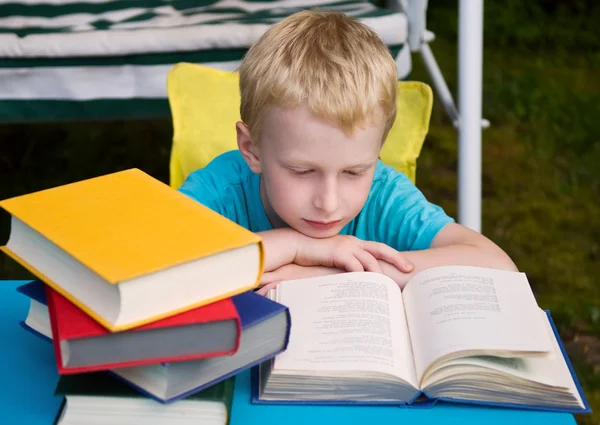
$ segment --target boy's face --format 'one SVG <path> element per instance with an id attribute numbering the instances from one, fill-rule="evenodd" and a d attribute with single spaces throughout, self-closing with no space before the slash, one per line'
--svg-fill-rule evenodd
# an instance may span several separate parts
<path id="1" fill-rule="evenodd" d="M 376 118 L 349 136 L 333 125 L 313 116 L 307 107 L 289 109 L 274 107 L 266 112 L 261 139 L 258 144 L 246 144 L 253 152 L 247 155 L 240 140 L 240 123 L 238 127 L 238 141 L 241 150 L 253 171 L 261 174 L 261 198 L 268 216 L 274 227 L 289 226 L 310 237 L 319 238 L 334 236 L 360 212 L 369 194 L 380 150 L 384 127 L 384 120 L 381 113 L 376 114 Z"/>

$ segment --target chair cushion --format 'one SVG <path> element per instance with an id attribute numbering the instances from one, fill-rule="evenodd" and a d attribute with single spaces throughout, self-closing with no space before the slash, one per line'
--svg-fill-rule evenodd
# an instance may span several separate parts
<path id="1" fill-rule="evenodd" d="M 167 112 L 165 81 L 168 70 L 175 64 L 181 62 L 199 63 L 228 71 L 236 70 L 245 52 L 272 24 L 302 9 L 338 10 L 356 18 L 376 31 L 397 59 L 399 75 L 402 79 L 410 72 L 411 66 L 406 15 L 396 10 L 381 8 L 366 0 L 279 0 L 258 2 L 253 0 L 140 0 L 134 1 L 116 0 L 106 1 L 58 0 L 50 1 L 13 0 L 0 2 L 0 122 L 140 117 L 163 115 Z"/>
<path id="2" fill-rule="evenodd" d="M 237 74 L 194 64 L 180 63 L 169 71 L 167 88 L 173 123 L 174 133 L 170 167 L 170 185 L 175 188 L 179 187 L 191 172 L 206 165 L 217 156 L 224 152 L 237 149 L 235 123 L 240 120 L 239 106 L 240 100 Z M 381 152 L 382 161 L 404 173 L 414 182 L 416 171 L 416 163 L 428 129 L 432 103 L 432 92 L 429 86 L 420 82 L 407 82 L 399 81 L 398 115 Z"/>
<path id="3" fill-rule="evenodd" d="M 274 23 L 302 9 L 334 10 L 344 12 L 360 20 L 374 29 L 386 44 L 393 46 L 404 44 L 407 39 L 407 24 L 405 15 L 395 10 L 379 8 L 367 0 L 353 0 L 341 2 L 334 0 L 298 0 L 291 2 L 284 0 L 261 2 L 250 0 L 231 1 L 227 0 L 197 0 L 192 2 L 179 0 L 125 1 L 38 1 L 17 0 L 0 3 L 0 58 L 57 58 L 115 56 L 156 53 L 190 52 L 199 50 L 248 48 Z"/>

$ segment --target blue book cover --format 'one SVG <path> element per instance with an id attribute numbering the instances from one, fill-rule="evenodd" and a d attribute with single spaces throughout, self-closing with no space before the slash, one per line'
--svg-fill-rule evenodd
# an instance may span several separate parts
<path id="1" fill-rule="evenodd" d="M 285 350 L 288 344 L 290 332 L 290 316 L 287 307 L 255 293 L 251 290 L 231 297 L 239 315 L 242 329 L 242 334 L 248 329 L 284 312 L 287 323 L 287 327 L 282 348 L 263 357 L 255 359 L 241 367 L 232 368 L 229 372 L 217 378 L 204 383 L 191 390 L 168 399 L 161 399 L 150 393 L 143 388 L 129 381 L 118 374 L 118 370 L 107 372 L 134 388 L 138 391 L 163 403 L 171 402 L 183 398 L 212 386 L 244 370 L 255 366 L 271 358 Z M 45 305 L 46 301 L 44 285 L 40 280 L 28 283 L 17 288 L 17 291 Z M 22 327 L 34 334 L 50 341 L 47 337 L 33 329 L 23 322 L 21 322 Z M 177 363 L 161 365 L 165 367 L 177 367 Z M 234 359 L 235 354 L 229 358 Z"/>
<path id="2" fill-rule="evenodd" d="M 45 305 L 47 305 L 46 295 L 45 290 L 44 283 L 39 280 L 35 280 L 20 286 L 16 288 L 17 292 L 18 292 Z"/>
<path id="3" fill-rule="evenodd" d="M 422 392 L 419 397 L 406 403 L 390 401 L 383 402 L 371 401 L 349 401 L 343 400 L 333 401 L 329 400 L 325 401 L 317 400 L 304 401 L 290 400 L 261 400 L 259 397 L 259 367 L 253 368 L 251 372 L 251 395 L 253 404 L 296 405 L 392 405 L 405 408 L 429 408 L 438 403 L 453 404 L 479 405 L 483 406 L 545 411 L 553 412 L 576 413 L 591 413 L 591 408 L 586 398 L 557 330 L 549 311 L 545 311 L 557 342 L 561 350 L 563 357 L 584 405 L 583 409 L 577 409 L 531 405 L 526 405 L 514 403 L 503 403 L 467 400 L 450 398 L 433 398 Z"/>
<path id="4" fill-rule="evenodd" d="M 36 330 L 31 327 L 24 321 L 20 321 L 19 324 L 23 329 L 32 334 L 50 343 L 52 343 L 52 339 L 40 332 Z"/>
<path id="5" fill-rule="evenodd" d="M 288 344 L 291 326 L 291 321 L 288 308 L 267 298 L 257 294 L 252 291 L 248 291 L 232 297 L 241 321 L 242 333 L 247 329 L 276 315 L 284 311 L 287 319 L 287 326 L 285 340 L 281 349 L 277 351 L 232 370 L 218 378 L 205 383 L 187 392 L 172 398 L 164 400 L 157 399 L 162 402 L 172 402 L 183 398 L 212 386 L 245 370 L 256 366 L 265 361 L 269 360 L 285 350 Z M 143 389 L 136 387 L 139 390 L 154 398 L 151 394 L 147 393 Z"/>
<path id="6" fill-rule="evenodd" d="M 46 294 L 43 282 L 39 280 L 35 280 L 20 286 L 16 288 L 16 291 L 44 305 L 47 305 Z M 52 343 L 52 339 L 29 326 L 25 321 L 20 321 L 19 323 L 22 328 L 38 337 Z"/>

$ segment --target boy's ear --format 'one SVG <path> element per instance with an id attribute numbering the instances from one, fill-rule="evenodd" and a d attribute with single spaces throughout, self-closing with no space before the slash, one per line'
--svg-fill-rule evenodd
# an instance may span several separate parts
<path id="1" fill-rule="evenodd" d="M 243 122 L 240 121 L 236 123 L 237 142 L 239 150 L 244 159 L 247 163 L 249 167 L 254 173 L 259 174 L 261 173 L 261 166 L 258 154 L 259 154 L 257 146 L 252 141 L 249 129 L 247 127 Z"/>

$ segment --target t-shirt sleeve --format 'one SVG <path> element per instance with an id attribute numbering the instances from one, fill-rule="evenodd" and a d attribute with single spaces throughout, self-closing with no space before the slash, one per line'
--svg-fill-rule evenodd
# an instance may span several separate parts
<path id="1" fill-rule="evenodd" d="M 180 192 L 202 204 L 232 221 L 252 231 L 260 231 L 255 229 L 262 229 L 261 225 L 253 223 L 259 221 L 251 215 L 251 208 L 257 204 L 253 199 L 258 199 L 261 208 L 258 176 L 252 173 L 238 151 L 234 150 L 223 154 L 217 157 L 206 166 L 191 173 L 179 189 Z M 253 176 L 257 180 L 252 180 Z"/>
<path id="2" fill-rule="evenodd" d="M 371 194 L 376 197 L 369 204 L 375 209 L 368 214 L 377 219 L 370 220 L 375 240 L 386 244 L 400 251 L 407 251 L 428 249 L 437 233 L 447 224 L 455 221 L 438 206 L 429 202 L 422 193 L 403 173 L 391 172 L 381 184 L 376 193 Z"/>
<path id="3" fill-rule="evenodd" d="M 219 194 L 220 182 L 217 176 L 210 169 L 204 168 L 195 171 L 190 174 L 178 191 L 220 214 L 231 219 L 228 215 L 224 204 Z"/>

